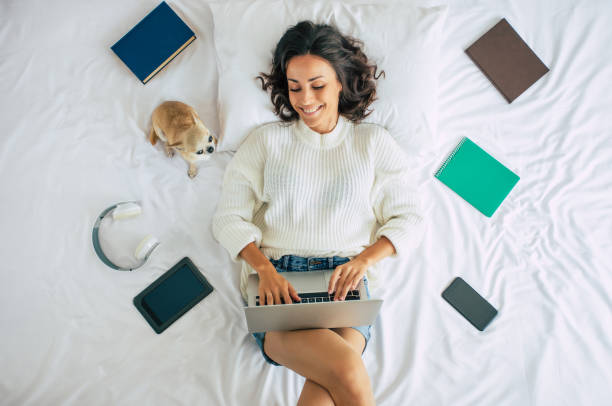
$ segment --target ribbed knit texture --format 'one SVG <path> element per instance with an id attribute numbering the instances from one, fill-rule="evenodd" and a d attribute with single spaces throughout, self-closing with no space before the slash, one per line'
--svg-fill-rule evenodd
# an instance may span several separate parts
<path id="1" fill-rule="evenodd" d="M 415 188 L 409 172 L 407 159 L 401 148 L 383 127 L 373 124 L 355 124 L 341 116 L 332 133 L 320 134 L 312 130 L 301 120 L 290 124 L 279 122 L 262 125 L 248 135 L 228 165 L 224 176 L 222 193 L 213 221 L 213 234 L 234 261 L 243 261 L 240 290 L 245 301 L 248 273 L 256 272 L 238 256 L 241 250 L 253 241 L 268 258 L 277 259 L 286 254 L 323 257 L 336 255 L 354 257 L 384 235 L 392 242 L 398 255 L 408 255 L 422 238 L 423 221 Z M 375 266 L 367 271 L 371 290 L 376 288 Z"/>

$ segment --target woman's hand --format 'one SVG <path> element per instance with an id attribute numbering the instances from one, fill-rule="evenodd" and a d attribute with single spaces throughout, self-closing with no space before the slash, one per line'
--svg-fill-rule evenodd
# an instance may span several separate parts
<path id="1" fill-rule="evenodd" d="M 260 305 L 282 304 L 281 298 L 283 299 L 285 304 L 293 303 L 292 299 L 297 302 L 301 301 L 301 299 L 292 285 L 279 273 L 273 267 L 262 272 L 259 272 L 259 287 L 258 291 L 260 299 Z"/>
<path id="2" fill-rule="evenodd" d="M 362 279 L 367 270 L 368 266 L 366 261 L 358 257 L 342 265 L 336 267 L 330 279 L 328 293 L 336 292 L 334 297 L 334 301 L 340 300 L 344 300 L 348 291 L 356 289 L 359 283 Z"/>
<path id="3" fill-rule="evenodd" d="M 361 253 L 350 261 L 335 268 L 335 270 L 330 279 L 328 293 L 337 292 L 333 300 L 344 300 L 349 290 L 354 290 L 362 279 L 368 268 L 380 260 L 388 256 L 396 253 L 395 247 L 386 236 L 382 236 L 377 242 L 367 248 Z"/>
<path id="4" fill-rule="evenodd" d="M 301 301 L 294 288 L 290 285 L 288 281 L 277 272 L 274 266 L 270 261 L 259 249 L 252 241 L 244 247 L 239 256 L 245 260 L 259 274 L 259 287 L 258 292 L 260 299 L 260 305 L 273 304 L 282 304 L 281 297 L 286 304 L 292 303 L 291 298 L 298 302 Z"/>

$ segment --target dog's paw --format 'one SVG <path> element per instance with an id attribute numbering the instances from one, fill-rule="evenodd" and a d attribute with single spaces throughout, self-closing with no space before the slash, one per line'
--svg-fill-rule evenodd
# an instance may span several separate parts
<path id="1" fill-rule="evenodd" d="M 188 172 L 188 176 L 192 179 L 196 176 L 198 172 L 197 168 L 189 168 Z"/>
<path id="2" fill-rule="evenodd" d="M 173 157 L 175 153 L 174 154 L 174 150 L 171 148 L 166 148 L 166 155 L 171 158 Z"/>

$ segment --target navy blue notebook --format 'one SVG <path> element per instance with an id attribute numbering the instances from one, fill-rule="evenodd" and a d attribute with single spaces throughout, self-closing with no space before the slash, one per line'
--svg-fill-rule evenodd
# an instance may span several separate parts
<path id="1" fill-rule="evenodd" d="M 196 38 L 194 33 L 164 1 L 152 11 L 117 42 L 111 48 L 115 53 L 138 78 L 145 84 L 162 69 Z"/>

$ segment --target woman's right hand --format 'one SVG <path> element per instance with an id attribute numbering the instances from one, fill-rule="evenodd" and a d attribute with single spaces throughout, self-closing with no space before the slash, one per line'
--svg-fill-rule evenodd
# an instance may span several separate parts
<path id="1" fill-rule="evenodd" d="M 258 292 L 260 299 L 260 305 L 283 304 L 281 303 L 289 304 L 294 302 L 292 301 L 300 302 L 301 300 L 293 286 L 270 264 L 271 267 L 268 267 L 264 270 L 259 272 L 259 287 Z"/>

